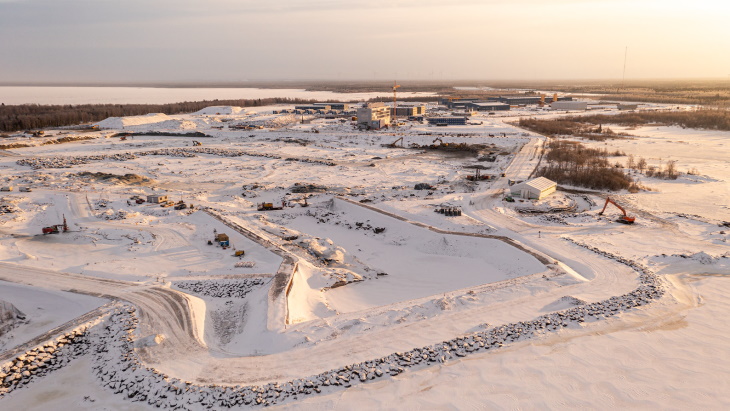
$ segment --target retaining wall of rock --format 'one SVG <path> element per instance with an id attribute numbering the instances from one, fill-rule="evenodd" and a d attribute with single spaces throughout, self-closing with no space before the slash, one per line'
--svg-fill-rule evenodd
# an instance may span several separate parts
<path id="1" fill-rule="evenodd" d="M 249 293 L 255 289 L 264 285 L 264 280 L 256 278 L 252 279 L 247 279 L 225 280 L 212 280 L 190 281 L 183 281 L 175 282 L 174 285 L 179 289 L 203 296 L 222 298 L 243 298 Z"/>
<path id="2" fill-rule="evenodd" d="M 284 382 L 275 382 L 260 386 L 234 386 L 200 385 L 170 377 L 142 364 L 133 350 L 133 333 L 137 323 L 134 307 L 127 307 L 113 313 L 95 348 L 95 370 L 104 385 L 134 401 L 143 401 L 155 406 L 179 409 L 204 408 L 227 408 L 237 406 L 265 406 L 299 399 L 305 396 L 329 392 L 374 380 L 398 375 L 408 369 L 416 369 L 457 359 L 475 353 L 481 353 L 497 349 L 508 344 L 537 337 L 566 328 L 579 328 L 581 323 L 599 321 L 647 304 L 665 294 L 662 280 L 648 269 L 634 262 L 575 241 L 569 240 L 581 246 L 627 265 L 638 271 L 641 285 L 630 293 L 540 316 L 532 320 L 503 325 L 438 343 L 331 370 L 315 375 Z"/>
<path id="3" fill-rule="evenodd" d="M 23 387 L 53 371 L 61 368 L 74 359 L 89 352 L 87 325 L 65 334 L 25 352 L 14 359 L 7 362 L 0 367 L 0 398 L 10 392 Z"/>

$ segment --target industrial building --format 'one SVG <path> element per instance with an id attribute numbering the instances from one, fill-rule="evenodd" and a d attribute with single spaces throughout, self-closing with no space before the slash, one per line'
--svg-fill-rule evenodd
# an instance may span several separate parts
<path id="1" fill-rule="evenodd" d="M 362 129 L 374 129 L 376 130 L 390 125 L 391 119 L 391 112 L 392 108 L 383 104 L 382 102 L 377 102 L 375 103 L 369 103 L 357 110 L 358 127 Z"/>
<path id="2" fill-rule="evenodd" d="M 550 103 L 551 110 L 578 110 L 583 111 L 587 110 L 588 103 L 584 101 L 558 101 Z"/>
<path id="3" fill-rule="evenodd" d="M 164 203 L 168 201 L 168 196 L 166 195 L 148 195 L 147 198 L 147 202 L 150 203 Z"/>
<path id="4" fill-rule="evenodd" d="M 540 95 L 531 96 L 521 95 L 514 96 L 509 96 L 489 97 L 487 101 L 500 102 L 513 106 L 520 105 L 538 104 L 542 101 L 544 101 L 544 97 Z M 572 97 L 566 97 L 568 96 L 560 97 L 554 96 L 554 101 L 572 101 Z"/>
<path id="5" fill-rule="evenodd" d="M 524 199 L 535 199 L 539 200 L 548 196 L 557 190 L 557 183 L 550 180 L 544 177 L 538 177 L 538 178 L 517 184 L 510 187 L 511 196 L 518 196 Z"/>
<path id="6" fill-rule="evenodd" d="M 481 101 L 477 98 L 442 98 L 437 102 L 441 105 L 446 105 L 450 109 L 465 108 L 467 104 Z"/>
<path id="7" fill-rule="evenodd" d="M 318 109 L 327 110 L 348 110 L 349 108 L 349 104 L 347 103 L 336 103 L 329 102 L 325 103 L 313 103 L 313 106 L 321 107 Z"/>
<path id="8" fill-rule="evenodd" d="M 395 115 L 399 117 L 424 116 L 426 112 L 426 105 L 402 106 L 398 105 L 395 110 Z"/>
<path id="9" fill-rule="evenodd" d="M 436 117 L 426 118 L 429 124 L 442 126 L 445 125 L 467 125 L 467 117 L 455 116 L 449 117 Z"/>
<path id="10" fill-rule="evenodd" d="M 497 102 L 474 102 L 468 103 L 465 107 L 466 110 L 483 111 L 505 111 L 510 110 L 510 105 L 505 103 Z"/>
<path id="11" fill-rule="evenodd" d="M 312 104 L 310 105 L 297 105 L 295 106 L 295 110 L 321 110 L 325 111 L 331 109 L 331 106 L 324 104 Z"/>

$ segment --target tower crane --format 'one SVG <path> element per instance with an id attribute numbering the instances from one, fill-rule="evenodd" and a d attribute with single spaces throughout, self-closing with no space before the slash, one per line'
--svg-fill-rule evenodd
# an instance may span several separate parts
<path id="1" fill-rule="evenodd" d="M 401 87 L 402 86 L 398 85 L 396 81 L 394 79 L 393 92 L 393 123 L 396 127 L 397 125 L 397 89 Z"/>

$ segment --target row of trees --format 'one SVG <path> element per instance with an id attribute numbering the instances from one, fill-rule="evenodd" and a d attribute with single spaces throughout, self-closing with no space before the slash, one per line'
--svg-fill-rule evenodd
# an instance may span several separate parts
<path id="1" fill-rule="evenodd" d="M 623 113 L 615 115 L 606 115 L 600 114 L 594 115 L 566 117 L 565 121 L 589 123 L 598 125 L 607 123 L 634 126 L 652 123 L 664 125 L 675 125 L 688 128 L 730 131 L 730 111 L 721 109 L 703 109 L 694 111 L 643 111 L 631 113 Z"/>
<path id="2" fill-rule="evenodd" d="M 625 189 L 633 191 L 638 189 L 632 178 L 621 168 L 612 167 L 608 159 L 609 155 L 623 153 L 610 153 L 604 149 L 594 149 L 588 148 L 577 142 L 558 140 L 553 140 L 550 144 L 549 150 L 545 157 L 547 164 L 539 169 L 537 174 L 562 184 L 566 184 L 600 190 L 620 190 Z"/>
<path id="3" fill-rule="evenodd" d="M 52 127 L 68 126 L 100 121 L 106 118 L 147 114 L 154 113 L 177 114 L 194 112 L 209 106 L 219 105 L 249 107 L 277 104 L 306 104 L 315 102 L 317 100 L 281 98 L 267 98 L 263 99 L 253 99 L 198 101 L 166 104 L 96 104 L 74 105 L 39 105 L 35 104 L 19 105 L 0 105 L 0 131 L 14 131 Z"/>
<path id="4" fill-rule="evenodd" d="M 608 139 L 625 137 L 627 133 L 616 133 L 608 127 L 603 127 L 600 123 L 596 126 L 588 122 L 581 121 L 581 117 L 572 117 L 568 118 L 550 119 L 521 118 L 517 124 L 519 126 L 547 136 L 558 136 L 562 135 L 580 137 L 592 140 L 602 141 Z"/>

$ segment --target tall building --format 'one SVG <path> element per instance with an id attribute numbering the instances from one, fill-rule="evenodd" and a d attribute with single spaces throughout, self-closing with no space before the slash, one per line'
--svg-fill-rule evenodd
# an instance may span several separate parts
<path id="1" fill-rule="evenodd" d="M 385 105 L 381 102 L 369 103 L 364 107 L 357 110 L 358 127 L 364 129 L 379 129 L 386 126 L 389 126 L 391 122 L 391 107 Z"/>

